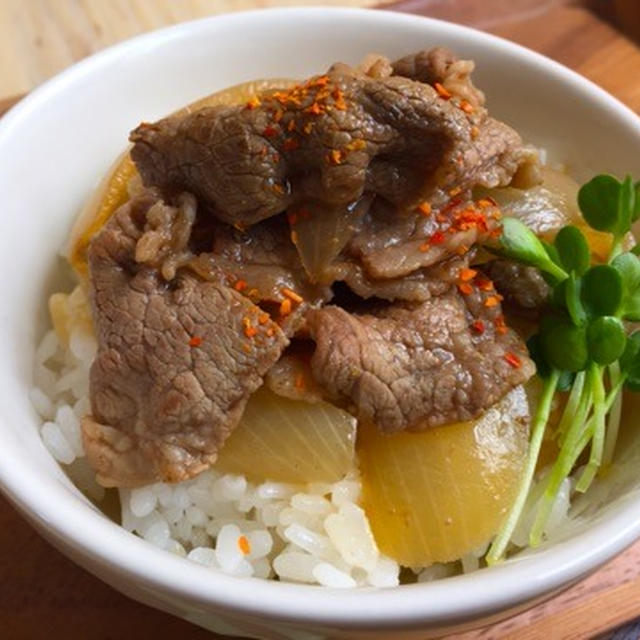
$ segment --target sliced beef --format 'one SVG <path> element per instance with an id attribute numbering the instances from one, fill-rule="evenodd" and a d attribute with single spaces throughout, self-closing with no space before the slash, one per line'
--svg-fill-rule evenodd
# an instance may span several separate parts
<path id="1" fill-rule="evenodd" d="M 484 94 L 474 86 L 471 80 L 471 74 L 476 66 L 472 60 L 461 60 L 450 50 L 444 47 L 436 47 L 429 50 L 425 50 L 404 57 L 393 63 L 392 70 L 394 74 L 432 85 L 438 83 L 448 92 L 468 101 L 473 106 L 483 106 L 485 102 Z"/>
<path id="2" fill-rule="evenodd" d="M 217 223 L 211 226 L 210 233 L 213 239 L 210 248 L 194 257 L 188 264 L 189 268 L 205 280 L 226 282 L 257 302 L 269 301 L 280 303 L 287 297 L 282 292 L 286 290 L 302 297 L 306 303 L 315 304 L 328 300 L 331 295 L 329 286 L 313 284 L 309 281 L 290 236 L 288 224 L 284 216 L 278 216 L 255 225 L 244 232 L 224 223 Z"/>
<path id="3" fill-rule="evenodd" d="M 317 346 L 311 362 L 314 377 L 334 401 L 345 405 L 361 420 L 372 423 L 385 432 L 390 433 L 406 429 L 415 430 L 475 418 L 515 386 L 524 382 L 533 375 L 535 369 L 520 338 L 497 321 L 502 317 L 494 296 L 474 295 L 464 296 L 452 291 L 444 295 L 419 304 L 395 303 L 370 314 L 350 314 L 343 309 L 331 305 L 308 313 L 307 322 Z"/>
<path id="4" fill-rule="evenodd" d="M 399 75 L 383 76 L 385 72 L 371 74 L 337 63 L 329 72 L 288 90 L 263 96 L 246 105 L 207 107 L 186 115 L 169 117 L 154 124 L 141 124 L 132 134 L 132 156 L 146 184 L 169 190 L 189 190 L 221 220 L 244 227 L 309 201 L 323 202 L 330 208 L 350 206 L 366 193 L 378 195 L 401 209 L 412 209 L 427 199 L 435 209 L 447 203 L 450 189 L 482 185 L 490 187 L 507 184 L 524 157 L 521 139 L 510 127 L 489 117 L 480 100 L 451 94 L 422 81 Z M 454 61 L 446 62 L 448 77 L 465 74 Z"/>
<path id="5" fill-rule="evenodd" d="M 505 298 L 505 302 L 512 304 L 523 309 L 540 309 L 547 304 L 551 290 L 538 269 L 507 260 L 497 259 L 482 266 L 482 270 L 494 283 L 497 290 Z"/>
<path id="6" fill-rule="evenodd" d="M 217 459 L 215 455 L 240 418 L 249 395 L 262 384 L 264 374 L 278 360 L 288 341 L 280 328 L 243 294 L 220 282 L 205 282 L 181 270 L 169 283 L 154 266 L 146 263 L 162 256 L 162 246 L 182 242 L 165 234 L 159 242 L 153 240 L 160 227 L 155 214 L 167 221 L 183 221 L 191 218 L 192 199 L 187 195 L 177 197 L 178 207 L 161 204 L 147 193 L 122 206 L 93 241 L 89 250 L 92 307 L 100 348 L 90 371 L 91 415 L 83 421 L 83 437 L 88 458 L 104 486 L 136 486 L 159 480 L 177 482 L 199 473 Z M 181 225 L 173 229 L 180 237 Z"/>
<path id="7" fill-rule="evenodd" d="M 483 242 L 499 232 L 501 214 L 494 202 L 486 198 L 475 202 L 469 199 L 469 195 L 453 190 L 446 205 L 439 209 L 426 208 L 421 212 L 408 212 L 404 215 L 394 214 L 385 203 L 376 201 L 369 211 L 358 232 L 348 243 L 345 253 L 362 264 L 367 273 L 373 278 L 399 278 L 422 268 L 431 266 L 452 255 L 464 255 L 474 244 Z"/>

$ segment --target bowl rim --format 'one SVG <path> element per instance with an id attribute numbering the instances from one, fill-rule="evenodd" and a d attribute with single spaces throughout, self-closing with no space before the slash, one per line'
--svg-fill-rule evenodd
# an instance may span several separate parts
<path id="1" fill-rule="evenodd" d="M 234 577 L 191 563 L 151 546 L 78 501 L 67 489 L 37 473 L 31 482 L 21 482 L 29 470 L 29 462 L 10 442 L 0 448 L 0 488 L 21 512 L 83 565 L 93 571 L 96 563 L 108 566 L 152 592 L 162 592 L 209 609 L 223 609 L 240 614 L 252 614 L 267 619 L 335 625 L 345 628 L 382 628 L 458 622 L 513 607 L 555 591 L 599 566 L 640 537 L 640 500 L 626 506 L 606 521 L 599 521 L 571 539 L 551 546 L 541 557 L 520 559 L 517 565 L 509 562 L 476 573 L 433 583 L 404 585 L 400 588 L 339 590 L 322 587 Z M 78 62 L 30 93 L 0 119 L 0 150 L 15 128 L 41 110 L 51 97 L 64 93 L 70 86 L 142 48 L 165 43 L 224 23 L 229 29 L 259 20 L 263 29 L 272 20 L 312 20 L 318 12 L 334 14 L 337 20 L 356 20 L 360 28 L 423 24 L 440 29 L 446 34 L 456 34 L 519 59 L 559 78 L 640 133 L 640 119 L 634 112 L 592 82 L 547 57 L 499 37 L 464 26 L 425 17 L 384 10 L 324 7 L 270 9 L 218 15 L 186 22 L 141 35 L 112 46 Z"/>

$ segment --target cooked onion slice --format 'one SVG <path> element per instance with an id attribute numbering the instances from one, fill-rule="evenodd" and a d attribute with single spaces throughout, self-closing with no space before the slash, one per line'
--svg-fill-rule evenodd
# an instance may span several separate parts
<path id="1" fill-rule="evenodd" d="M 263 387 L 250 398 L 241 422 L 226 442 L 215 465 L 216 469 L 231 473 L 243 474 L 255 481 L 271 480 L 291 483 L 334 482 L 345 476 L 353 464 L 356 429 L 356 420 L 343 410 L 324 402 L 309 403 L 287 399 L 277 395 Z"/>
<path id="2" fill-rule="evenodd" d="M 362 475 L 364 506 L 380 551 L 406 566 L 426 566 L 436 562 L 453 561 L 487 543 L 496 532 L 513 499 L 524 464 L 527 447 L 529 407 L 523 387 L 518 387 L 476 421 L 452 424 L 418 433 L 404 432 L 390 436 L 381 435 L 374 427 L 359 427 L 358 450 Z"/>
<path id="3" fill-rule="evenodd" d="M 301 261 L 309 277 L 312 282 L 322 282 L 328 267 L 342 250 L 355 231 L 370 202 L 370 198 L 366 196 L 346 207 L 332 207 L 323 203 L 311 203 L 295 207 L 287 213 L 292 231 L 292 239 L 298 250 Z"/>

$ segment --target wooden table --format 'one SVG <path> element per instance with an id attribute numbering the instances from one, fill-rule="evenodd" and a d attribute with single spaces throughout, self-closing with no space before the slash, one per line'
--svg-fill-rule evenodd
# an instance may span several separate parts
<path id="1" fill-rule="evenodd" d="M 32 640 L 63 636 L 69 640 L 127 638 L 163 640 L 171 638 L 208 639 L 216 637 L 186 623 L 127 599 L 76 566 L 44 542 L 0 496 L 0 622 L 0 638 Z M 43 3 L 3 0 L 0 11 L 0 96 L 27 90 L 51 72 L 113 40 L 168 23 L 210 13 L 215 8 L 236 8 L 268 4 L 250 0 L 183 3 L 156 0 L 151 8 L 150 0 L 92 0 Z M 640 113 L 640 48 L 588 8 L 561 0 L 404 0 L 393 8 L 471 24 L 538 50 L 581 72 Z M 640 615 L 640 543 L 636 544 L 589 578 L 546 603 L 502 623 L 476 631 L 450 637 L 460 639 L 571 640 L 592 637 Z M 3 61 L 8 61 L 8 17 L 14 25 L 30 26 L 37 49 L 21 67 L 9 71 Z M 52 44 L 73 34 L 72 41 L 56 49 Z M 340 4 L 365 5 L 369 0 L 349 0 Z M 594 2 L 596 10 L 611 7 L 611 3 Z M 24 50 L 17 49 L 9 52 L 18 61 Z M 12 102 L 0 100 L 0 112 Z M 624 10 L 635 11 L 629 3 Z"/>

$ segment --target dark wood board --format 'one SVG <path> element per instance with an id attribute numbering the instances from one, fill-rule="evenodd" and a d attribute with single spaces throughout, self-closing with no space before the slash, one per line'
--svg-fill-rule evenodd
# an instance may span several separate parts
<path id="1" fill-rule="evenodd" d="M 128 638 L 162 640 L 180 638 L 225 640 L 168 615 L 129 600 L 78 567 L 47 544 L 0 495 L 0 607 L 0 637 L 15 640 L 36 640 L 52 637 L 64 637 L 68 640 L 106 640 Z M 468 24 L 497 34 L 541 52 L 580 72 L 616 96 L 633 109 L 640 113 L 640 48 L 607 20 L 616 17 L 607 9 L 617 3 L 596 2 L 598 13 L 578 4 L 556 0 L 408 0 L 384 7 Z M 524 640 L 543 638 L 566 640 L 593 637 L 640 615 L 640 541 L 590 577 L 553 599 L 511 619 L 490 627 L 450 637 L 460 640 L 517 638 Z M 0 114 L 10 107 L 14 100 L 0 100 Z M 630 33 L 639 31 L 631 24 Z"/>

